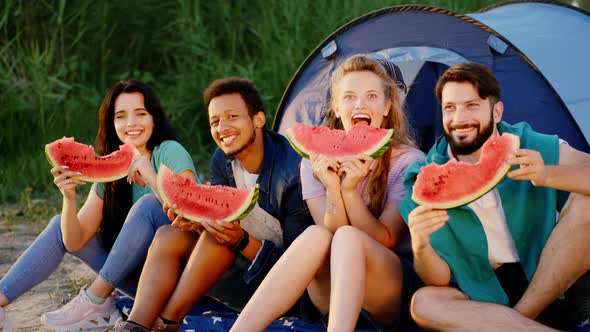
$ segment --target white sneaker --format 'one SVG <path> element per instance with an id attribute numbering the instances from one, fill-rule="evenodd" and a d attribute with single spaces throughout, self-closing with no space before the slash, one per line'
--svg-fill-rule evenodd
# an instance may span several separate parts
<path id="1" fill-rule="evenodd" d="M 4 332 L 11 332 L 15 331 L 15 330 L 7 316 L 6 311 L 4 307 L 0 307 L 0 329 Z"/>
<path id="2" fill-rule="evenodd" d="M 41 316 L 41 322 L 48 328 L 55 331 L 62 332 L 79 331 L 85 329 L 104 327 L 109 327 L 114 325 L 117 319 L 121 317 L 119 312 L 115 306 L 114 301 L 112 297 L 108 297 L 103 304 L 98 305 L 93 303 L 86 295 L 84 286 L 77 296 L 59 310 L 45 313 Z"/>

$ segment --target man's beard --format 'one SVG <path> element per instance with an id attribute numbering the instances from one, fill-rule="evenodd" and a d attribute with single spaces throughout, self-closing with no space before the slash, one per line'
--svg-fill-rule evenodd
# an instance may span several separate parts
<path id="1" fill-rule="evenodd" d="M 236 156 L 245 150 L 251 145 L 254 143 L 256 136 L 256 130 L 254 127 L 253 130 L 252 134 L 250 138 L 244 145 L 234 152 L 231 153 L 227 156 Z"/>
<path id="2" fill-rule="evenodd" d="M 473 153 L 482 147 L 482 146 L 493 133 L 494 124 L 492 115 L 488 124 L 484 127 L 478 127 L 477 134 L 474 140 L 470 142 L 464 143 L 460 141 L 455 141 L 455 138 L 451 135 L 452 129 L 448 134 L 445 130 L 445 135 L 449 144 L 451 148 L 452 153 L 456 155 L 469 155 Z"/>

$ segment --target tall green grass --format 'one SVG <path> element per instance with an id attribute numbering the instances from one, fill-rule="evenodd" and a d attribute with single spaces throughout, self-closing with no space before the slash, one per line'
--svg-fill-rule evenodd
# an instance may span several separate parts
<path id="1" fill-rule="evenodd" d="M 191 0 L 95 1 L 40 0 L 36 1 L 4 0 L 0 2 L 0 126 L 0 202 L 16 202 L 25 190 L 35 197 L 56 193 L 43 152 L 44 144 L 62 136 L 74 136 L 78 141 L 93 143 L 97 124 L 97 109 L 102 98 L 116 80 L 132 78 L 143 80 L 155 88 L 184 145 L 188 147 L 202 173 L 206 173 L 209 157 L 215 145 L 210 138 L 206 111 L 202 102 L 202 91 L 211 80 L 230 75 L 245 76 L 256 81 L 266 103 L 269 124 L 279 100 L 291 77 L 310 52 L 325 38 L 343 24 L 367 12 L 393 5 L 419 3 L 444 7 L 467 14 L 498 1 L 492 0 L 454 1 L 306 0 L 195 1 Z"/>

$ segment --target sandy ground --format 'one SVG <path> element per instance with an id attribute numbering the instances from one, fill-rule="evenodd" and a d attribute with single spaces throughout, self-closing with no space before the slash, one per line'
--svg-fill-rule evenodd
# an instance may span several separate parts
<path id="1" fill-rule="evenodd" d="M 39 319 L 42 313 L 58 309 L 77 294 L 81 286 L 94 278 L 95 274 L 88 267 L 72 256 L 66 255 L 60 266 L 49 278 L 26 293 L 8 306 L 8 316 L 16 327 L 16 331 L 28 332 L 33 331 L 50 331 L 43 326 Z M 0 278 L 8 271 L 11 265 L 36 237 L 30 225 L 20 224 L 10 227 L 0 221 Z M 92 332 L 104 331 L 104 327 L 99 329 L 85 330 Z M 40 224 L 37 228 L 44 226 Z"/>

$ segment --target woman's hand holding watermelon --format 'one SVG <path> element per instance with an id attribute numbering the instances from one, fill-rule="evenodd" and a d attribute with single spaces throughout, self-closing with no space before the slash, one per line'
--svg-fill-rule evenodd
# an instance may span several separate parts
<path id="1" fill-rule="evenodd" d="M 55 166 L 50 171 L 54 178 L 54 184 L 58 187 L 64 198 L 71 200 L 75 200 L 76 196 L 75 188 L 79 185 L 86 184 L 82 181 L 72 177 L 81 175 L 81 172 L 68 171 L 68 166 Z"/>
<path id="2" fill-rule="evenodd" d="M 324 155 L 311 155 L 310 160 L 312 164 L 312 168 L 314 176 L 322 183 L 327 190 L 340 190 L 340 176 L 338 175 L 339 167 L 338 162 Z"/>
<path id="3" fill-rule="evenodd" d="M 369 174 L 371 166 L 373 159 L 368 156 L 361 156 L 358 158 L 342 161 L 338 170 L 338 175 L 341 176 L 341 189 L 344 193 L 344 191 L 351 192 L 356 191 L 359 183 Z"/>
<path id="4" fill-rule="evenodd" d="M 514 155 L 506 161 L 511 165 L 520 165 L 521 168 L 508 172 L 507 176 L 512 179 L 517 180 L 530 180 L 534 186 L 543 186 L 546 182 L 546 170 L 543 158 L 538 151 L 526 149 L 520 149 L 515 151 Z"/>

